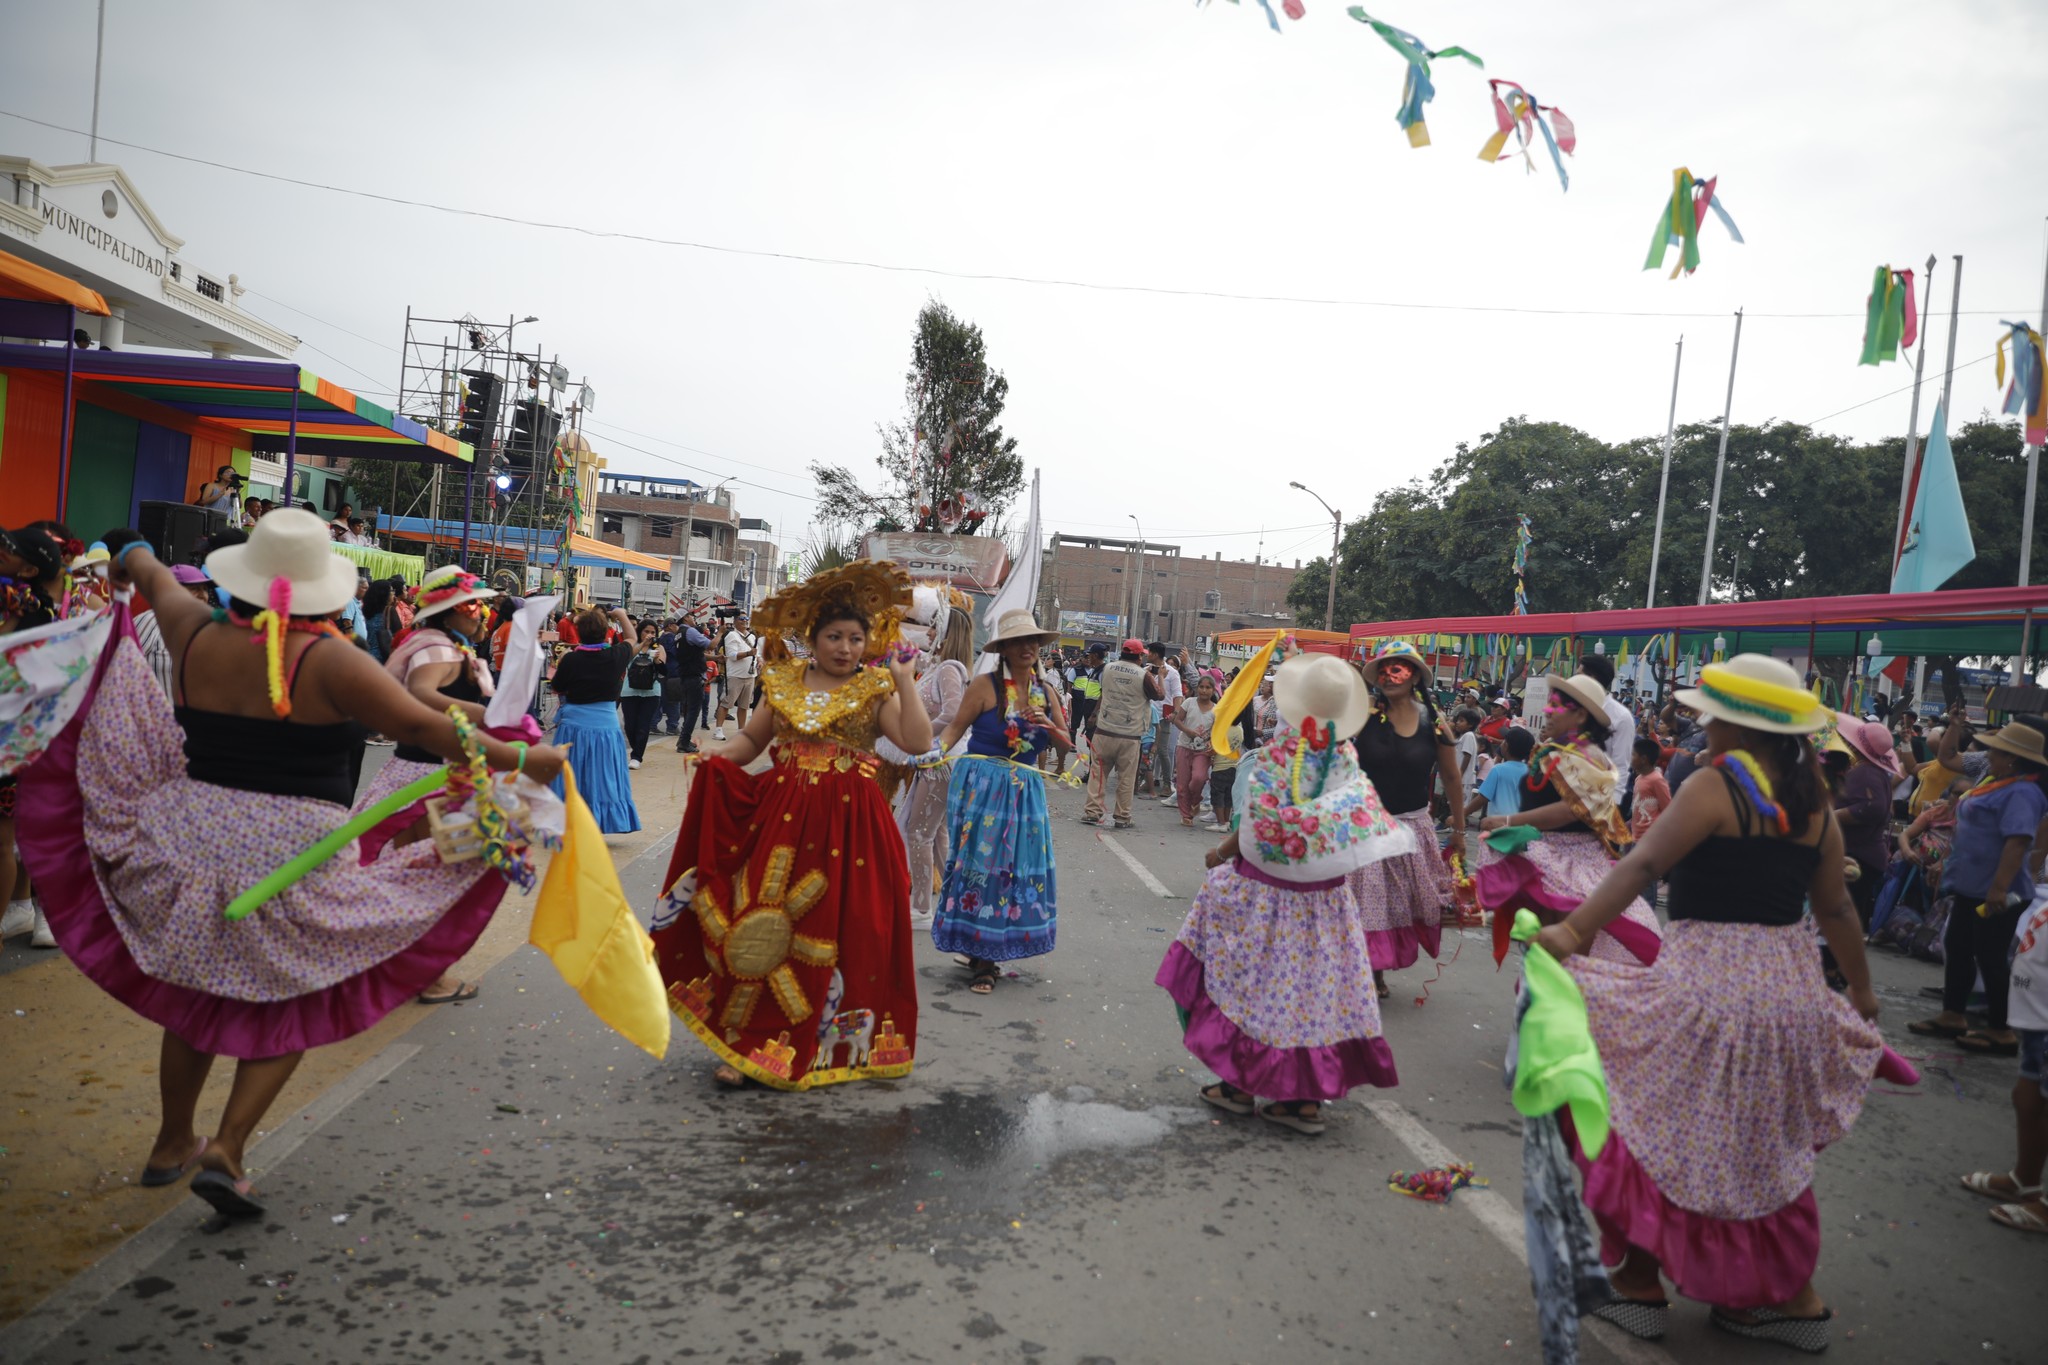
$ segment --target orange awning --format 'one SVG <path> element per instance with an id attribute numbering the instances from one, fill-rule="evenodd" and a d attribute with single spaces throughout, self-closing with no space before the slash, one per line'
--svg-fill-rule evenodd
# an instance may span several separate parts
<path id="1" fill-rule="evenodd" d="M 580 534 L 570 534 L 570 550 L 573 555 L 601 559 L 623 565 L 668 573 L 672 567 L 669 559 L 629 550 Z"/>
<path id="2" fill-rule="evenodd" d="M 69 304 L 81 312 L 97 316 L 109 316 L 110 310 L 101 294 L 53 271 L 5 252 L 0 252 L 0 297 Z"/>

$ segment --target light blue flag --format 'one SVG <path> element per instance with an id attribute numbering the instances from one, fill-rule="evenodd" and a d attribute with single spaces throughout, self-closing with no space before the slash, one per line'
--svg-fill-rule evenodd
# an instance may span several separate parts
<path id="1" fill-rule="evenodd" d="M 1975 558 L 1975 549 L 1945 424 L 1945 412 L 1938 403 L 1922 459 L 1917 489 L 1909 512 L 1903 551 L 1890 589 L 1894 593 L 1935 591 Z"/>

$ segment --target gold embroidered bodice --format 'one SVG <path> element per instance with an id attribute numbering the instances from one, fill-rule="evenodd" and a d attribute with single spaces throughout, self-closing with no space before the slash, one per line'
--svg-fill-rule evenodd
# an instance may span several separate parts
<path id="1" fill-rule="evenodd" d="M 799 659 L 768 665 L 760 675 L 763 698 L 776 714 L 776 746 L 797 741 L 825 741 L 872 754 L 878 736 L 880 704 L 895 690 L 892 675 L 884 668 L 866 665 L 840 687 L 828 692 L 808 690 L 803 683 L 809 663 Z"/>

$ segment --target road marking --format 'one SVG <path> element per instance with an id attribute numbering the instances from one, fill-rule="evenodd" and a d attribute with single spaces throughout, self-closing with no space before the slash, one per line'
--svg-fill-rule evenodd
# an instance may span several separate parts
<path id="1" fill-rule="evenodd" d="M 1140 880 L 1145 886 L 1161 898 L 1172 899 L 1175 895 L 1135 857 L 1115 840 L 1097 832 L 1097 839 L 1112 851 Z"/>
<path id="2" fill-rule="evenodd" d="M 191 1206 L 179 1206 L 162 1215 L 107 1256 L 62 1286 L 16 1321 L 0 1329 L 0 1359 L 23 1360 L 33 1356 L 109 1296 L 141 1275 L 197 1226 L 190 1220 Z M 391 1044 L 296 1113 L 276 1124 L 247 1151 L 247 1167 L 270 1174 L 334 1117 L 422 1050 L 422 1045 L 402 1042 Z"/>
<path id="3" fill-rule="evenodd" d="M 1527 1253 L 1522 1214 L 1495 1190 L 1469 1187 L 1459 1192 L 1454 1205 L 1471 1211 L 1485 1229 L 1493 1234 L 1526 1269 Z M 1445 1166 L 1458 1161 L 1457 1156 L 1399 1104 L 1387 1099 L 1369 1099 L 1362 1101 L 1363 1108 L 1393 1133 L 1425 1167 Z M 1592 1338 L 1625 1365 L 1676 1365 L 1674 1357 L 1660 1347 L 1640 1340 L 1601 1320 L 1583 1317 L 1581 1339 Z"/>

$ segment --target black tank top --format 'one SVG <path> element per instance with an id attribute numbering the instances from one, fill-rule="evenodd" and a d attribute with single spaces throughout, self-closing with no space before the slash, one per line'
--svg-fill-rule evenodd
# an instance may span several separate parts
<path id="1" fill-rule="evenodd" d="M 182 681 L 185 659 L 199 632 L 195 630 L 179 660 L 176 717 L 184 733 L 188 774 L 193 780 L 236 790 L 328 801 L 346 808 L 352 803 L 355 783 L 351 773 L 351 755 L 360 741 L 360 728 L 350 721 L 319 726 L 202 710 L 184 704 Z M 326 637 L 314 639 L 294 662 L 285 687 L 290 696 L 305 659 Z"/>
<path id="2" fill-rule="evenodd" d="M 1519 784 L 1522 811 L 1528 811 L 1560 802 L 1563 798 L 1555 781 L 1544 776 L 1538 765 L 1541 755 L 1532 756 L 1528 771 Z M 1583 821 L 1575 820 L 1553 831 L 1559 833 L 1589 833 L 1590 829 Z"/>
<path id="3" fill-rule="evenodd" d="M 1724 769 L 1717 769 L 1729 788 L 1743 831 L 1740 836 L 1710 835 L 1668 871 L 1669 918 L 1779 926 L 1796 923 L 1803 917 L 1806 893 L 1820 856 L 1818 846 L 1761 834 L 1762 825 L 1736 779 Z"/>
<path id="4" fill-rule="evenodd" d="M 1428 806 L 1432 779 L 1437 770 L 1438 756 L 1435 734 L 1425 709 L 1414 735 L 1401 737 L 1385 713 L 1375 712 L 1355 739 L 1358 762 L 1389 812 L 1402 815 Z"/>
<path id="5" fill-rule="evenodd" d="M 480 685 L 476 678 L 474 670 L 465 659 L 456 680 L 437 689 L 444 696 L 452 700 L 480 703 L 484 700 Z M 394 758 L 415 762 L 438 764 L 444 761 L 440 755 L 410 744 L 398 744 L 394 750 Z"/>

